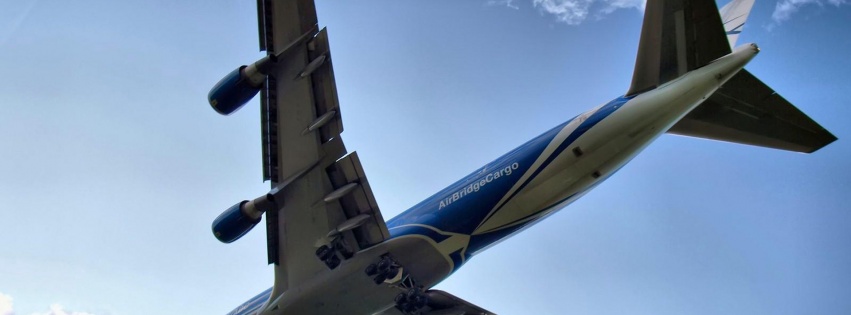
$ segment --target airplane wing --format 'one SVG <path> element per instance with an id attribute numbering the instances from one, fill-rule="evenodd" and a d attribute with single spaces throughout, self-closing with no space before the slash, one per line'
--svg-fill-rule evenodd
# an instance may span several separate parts
<path id="1" fill-rule="evenodd" d="M 428 306 L 420 313 L 424 315 L 495 315 L 495 314 L 446 292 L 439 290 L 428 290 L 426 293 L 429 299 Z M 403 313 L 395 308 L 391 308 L 378 315 L 403 315 Z"/>
<path id="2" fill-rule="evenodd" d="M 271 297 L 275 298 L 288 289 L 296 286 L 335 266 L 328 265 L 316 256 L 319 246 L 341 246 L 344 259 L 352 253 L 381 242 L 390 236 L 356 153 L 348 154 L 340 136 L 343 130 L 328 40 L 327 30 L 318 28 L 315 7 L 312 0 L 257 0 L 260 48 L 275 57 L 276 62 L 261 90 L 261 129 L 264 180 L 270 180 L 275 201 L 280 209 L 266 212 L 268 262 L 275 265 L 275 282 Z"/>

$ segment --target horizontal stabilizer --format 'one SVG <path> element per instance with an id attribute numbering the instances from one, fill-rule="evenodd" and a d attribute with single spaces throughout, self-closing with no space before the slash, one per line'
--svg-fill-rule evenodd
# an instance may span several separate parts
<path id="1" fill-rule="evenodd" d="M 813 152 L 836 140 L 837 138 L 747 71 L 743 69 L 710 97 L 670 129 L 668 133 L 772 148 L 807 153 Z"/>

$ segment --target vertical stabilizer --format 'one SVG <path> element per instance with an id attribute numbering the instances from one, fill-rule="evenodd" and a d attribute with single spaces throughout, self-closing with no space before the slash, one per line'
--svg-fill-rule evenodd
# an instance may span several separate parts
<path id="1" fill-rule="evenodd" d="M 733 0 L 721 8 L 720 11 L 721 18 L 726 32 L 730 47 L 734 48 L 739 35 L 740 34 L 752 8 L 755 0 Z"/>
<path id="2" fill-rule="evenodd" d="M 714 0 L 648 0 L 646 7 L 632 83 L 626 95 L 629 96 L 653 89 L 690 71 L 701 67 L 718 58 L 730 53 L 731 49 L 716 5 Z"/>

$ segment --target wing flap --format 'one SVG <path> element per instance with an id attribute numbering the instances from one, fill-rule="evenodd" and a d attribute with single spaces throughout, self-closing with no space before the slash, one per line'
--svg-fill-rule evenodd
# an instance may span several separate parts
<path id="1" fill-rule="evenodd" d="M 836 137 L 746 70 L 742 70 L 714 94 L 670 129 L 669 133 L 765 147 L 807 153 L 813 152 L 836 140 Z"/>
<path id="2" fill-rule="evenodd" d="M 347 220 L 362 214 L 366 214 L 370 216 L 370 220 L 366 223 L 353 230 L 352 233 L 358 245 L 358 249 L 363 249 L 381 242 L 385 239 L 389 237 L 389 231 L 386 226 L 383 217 L 380 212 L 371 189 L 356 152 L 352 152 L 329 167 L 327 171 L 335 188 L 339 188 L 349 183 L 358 183 L 357 188 L 349 194 L 339 199 Z"/>

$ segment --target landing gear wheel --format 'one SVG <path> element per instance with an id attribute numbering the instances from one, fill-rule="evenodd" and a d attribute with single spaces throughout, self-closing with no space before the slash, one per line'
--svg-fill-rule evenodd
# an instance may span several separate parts
<path id="1" fill-rule="evenodd" d="M 335 255 L 331 255 L 330 257 L 324 260 L 325 263 L 328 268 L 333 269 L 334 269 L 339 266 L 341 262 L 340 258 Z"/>
<path id="2" fill-rule="evenodd" d="M 383 272 L 387 270 L 393 263 L 393 261 L 387 257 L 383 257 L 379 262 L 377 266 L 379 272 Z"/>
<path id="3" fill-rule="evenodd" d="M 373 280 L 375 284 L 379 284 L 385 281 L 386 279 L 386 274 L 382 273 L 379 273 Z"/>
<path id="4" fill-rule="evenodd" d="M 378 268 L 376 264 L 371 264 L 366 267 L 365 272 L 368 276 L 372 276 L 377 274 L 378 272 Z"/>
<path id="5" fill-rule="evenodd" d="M 394 266 L 390 266 L 384 273 L 386 278 L 390 279 L 396 277 L 399 272 L 399 267 Z"/>
<path id="6" fill-rule="evenodd" d="M 394 300 L 397 305 L 401 304 L 407 301 L 407 296 L 404 294 L 406 293 L 401 293 L 397 295 Z"/>
<path id="7" fill-rule="evenodd" d="M 339 238 L 334 242 L 332 243 L 336 251 L 341 254 L 344 258 L 348 259 L 352 257 L 354 253 L 349 248 L 349 247 L 346 242 L 343 238 Z"/>
<path id="8" fill-rule="evenodd" d="M 331 257 L 330 256 L 334 255 L 334 251 L 326 245 L 322 245 L 317 249 L 315 253 L 318 258 L 322 260 L 326 260 Z"/>
<path id="9" fill-rule="evenodd" d="M 417 310 L 426 306 L 428 302 L 428 298 L 426 295 L 422 294 L 418 294 L 410 298 L 410 302 Z"/>
<path id="10" fill-rule="evenodd" d="M 420 310 L 426 307 L 428 303 L 428 296 L 423 291 L 422 286 L 417 286 L 397 295 L 395 299 L 397 309 L 407 315 L 416 314 L 420 314 Z"/>

